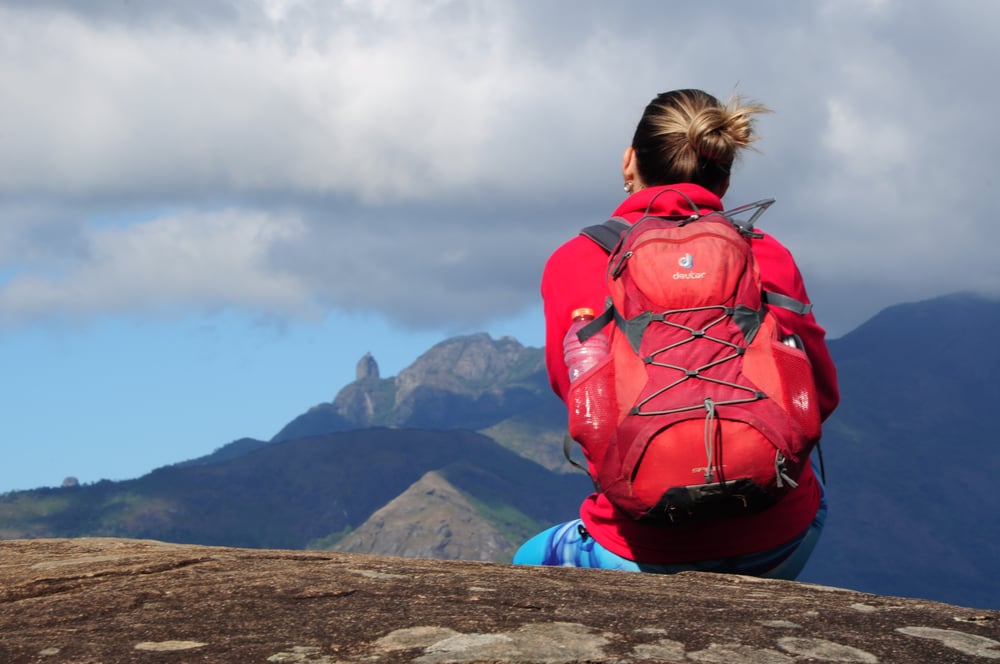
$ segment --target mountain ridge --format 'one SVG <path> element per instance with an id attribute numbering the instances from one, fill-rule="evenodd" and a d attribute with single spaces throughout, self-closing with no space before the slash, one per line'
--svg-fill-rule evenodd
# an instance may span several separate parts
<path id="1" fill-rule="evenodd" d="M 269 441 L 242 438 L 204 457 L 159 469 L 139 480 L 24 492 L 0 497 L 0 538 L 51 536 L 72 525 L 75 533 L 122 534 L 195 542 L 195 534 L 176 528 L 179 513 L 219 540 L 228 535 L 219 500 L 226 504 L 231 522 L 252 507 L 271 523 L 224 542 L 229 545 L 302 547 L 319 542 L 334 547 L 370 524 L 375 514 L 412 489 L 419 494 L 422 479 L 433 472 L 453 521 L 476 514 L 463 531 L 499 532 L 515 547 L 518 534 L 574 517 L 590 486 L 585 475 L 569 472 L 560 450 L 566 410 L 548 387 L 542 349 L 524 348 L 516 340 L 480 334 L 450 339 L 431 348 L 406 370 L 405 380 L 379 377 L 370 367 L 330 402 L 308 409 Z M 850 333 L 829 342 L 841 379 L 842 404 L 826 424 L 823 443 L 831 509 L 824 535 L 801 579 L 888 595 L 922 597 L 971 606 L 997 607 L 1000 585 L 992 573 L 992 561 L 1000 558 L 1000 522 L 991 480 L 1000 472 L 1000 458 L 988 443 L 996 438 L 987 416 L 999 395 L 1000 354 L 994 345 L 977 341 L 1000 323 L 1000 301 L 964 293 L 889 307 Z M 364 450 L 365 463 L 387 478 L 380 493 L 363 491 L 349 499 L 328 489 L 332 482 L 354 490 L 358 468 L 343 450 Z M 209 507 L 199 510 L 162 489 L 173 482 Z M 398 544 L 385 539 L 388 524 L 403 512 L 396 503 L 377 536 L 390 548 Z M 243 504 L 241 513 L 230 496 L 219 497 L 227 476 Z M 439 457 L 421 451 L 426 444 L 451 451 Z M 293 521 L 312 523 L 290 534 Z M 425 552 L 447 541 L 423 542 Z M 407 428 L 422 420 L 428 428 Z M 424 420 L 412 416 L 418 405 Z M 88 496 L 85 510 L 78 497 Z"/>
<path id="2" fill-rule="evenodd" d="M 448 339 L 435 345 L 395 377 L 385 378 L 364 376 L 342 388 L 333 401 L 316 405 L 287 424 L 270 441 L 277 442 L 299 437 L 374 426 L 482 430 L 547 404 L 550 412 L 558 412 L 563 404 L 551 393 L 545 371 L 543 350 L 522 345 L 511 337 L 502 337 L 495 341 L 485 332 Z"/>
<path id="3" fill-rule="evenodd" d="M 1000 472 L 1000 457 L 990 443 L 996 440 L 995 427 L 986 416 L 1000 399 L 1000 353 L 994 344 L 980 342 L 972 330 L 985 331 L 1000 325 L 1000 300 L 967 293 L 889 307 L 844 337 L 829 342 L 840 376 L 842 403 L 824 427 L 823 446 L 831 508 L 826 530 L 802 578 L 824 584 L 836 578 L 841 584 L 879 593 L 918 597 L 929 586 L 935 599 L 981 606 L 1000 606 L 1000 584 L 993 579 L 993 561 L 1000 559 L 1000 505 L 990 480 Z M 846 561 L 866 561 L 861 566 Z"/>

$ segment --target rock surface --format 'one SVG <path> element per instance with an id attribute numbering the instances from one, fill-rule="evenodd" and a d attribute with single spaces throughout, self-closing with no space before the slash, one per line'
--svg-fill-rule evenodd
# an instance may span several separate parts
<path id="1" fill-rule="evenodd" d="M 516 567 L 502 564 L 393 558 L 323 552 L 239 549 L 166 544 L 150 540 L 89 539 L 0 541 L 0 662 L 368 662 L 718 662 L 733 663 L 856 662 L 983 662 L 1000 660 L 1000 613 L 786 582 L 695 573 L 664 577 L 608 571 Z"/>

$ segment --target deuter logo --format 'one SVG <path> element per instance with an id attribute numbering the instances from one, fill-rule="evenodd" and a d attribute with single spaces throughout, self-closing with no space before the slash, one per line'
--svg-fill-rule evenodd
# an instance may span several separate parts
<path id="1" fill-rule="evenodd" d="M 674 280 L 702 279 L 706 276 L 706 272 L 676 272 L 672 275 Z M 681 257 L 678 261 L 678 265 L 685 270 L 692 270 L 695 258 L 689 253 Z"/>

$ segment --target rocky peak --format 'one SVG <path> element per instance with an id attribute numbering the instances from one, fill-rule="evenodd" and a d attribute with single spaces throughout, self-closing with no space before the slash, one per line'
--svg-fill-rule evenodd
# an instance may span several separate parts
<path id="1" fill-rule="evenodd" d="M 361 358 L 356 366 L 356 379 L 360 381 L 371 378 L 374 379 L 379 379 L 379 367 L 374 357 L 368 352 Z"/>
<path id="2" fill-rule="evenodd" d="M 368 353 L 358 363 L 356 380 L 340 390 L 332 403 L 319 404 L 291 422 L 273 438 L 277 441 L 371 426 L 464 429 L 477 430 L 492 426 L 517 414 L 553 400 L 544 372 L 544 356 L 541 349 L 525 347 L 512 337 L 502 337 L 495 340 L 485 333 L 447 339 L 431 348 L 395 377 L 381 378 L 374 358 Z"/>
<path id="3" fill-rule="evenodd" d="M 400 372 L 396 380 L 397 388 L 397 403 L 404 401 L 415 388 L 422 386 L 462 393 L 479 393 L 495 388 L 499 385 L 531 374 L 544 368 L 543 354 L 537 349 L 527 348 L 511 337 L 504 337 L 494 341 L 486 332 L 472 335 L 452 338 L 438 344 L 422 355 L 409 367 Z"/>

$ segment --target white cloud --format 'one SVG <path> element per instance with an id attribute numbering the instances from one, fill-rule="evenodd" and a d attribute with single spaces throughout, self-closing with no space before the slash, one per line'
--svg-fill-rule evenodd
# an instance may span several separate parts
<path id="1" fill-rule="evenodd" d="M 454 20 L 449 10 L 464 3 L 406 7 L 389 3 L 371 5 L 367 15 L 358 8 L 330 18 L 319 11 L 320 24 L 277 22 L 268 29 L 196 32 L 178 26 L 137 28 L 117 23 L 88 22 L 73 14 L 0 11 L 8 35 L 0 45 L 0 85 L 17 93 L 0 111 L 0 125 L 8 128 L 0 139 L 0 191 L 11 193 L 111 195 L 135 191 L 156 195 L 270 191 L 341 193 L 376 201 L 395 198 L 427 200 L 487 181 L 514 187 L 532 186 L 512 166 L 522 162 L 521 151 L 514 151 L 522 124 L 533 112 L 548 118 L 553 97 L 570 91 L 567 77 L 523 56 L 502 6 L 476 5 Z M 294 6 L 279 2 L 268 9 L 275 18 L 288 14 Z"/>
<path id="2" fill-rule="evenodd" d="M 777 112 L 761 120 L 761 154 L 749 155 L 736 172 L 730 203 L 774 195 L 779 201 L 763 223 L 794 250 L 816 293 L 832 301 L 849 325 L 850 310 L 967 287 L 995 288 L 1000 278 L 990 247 L 994 155 L 1000 148 L 987 120 L 998 94 L 987 86 L 1000 61 L 991 30 L 1000 14 L 994 3 L 964 3 L 959 7 L 890 0 L 679 7 L 640 1 L 627 13 L 604 3 L 539 3 L 262 0 L 258 3 L 75 3 L 41 0 L 32 4 L 0 2 L 0 87 L 10 92 L 0 110 L 0 274 L 0 318 L 11 320 L 62 311 L 76 313 L 233 305 L 288 316 L 318 306 L 375 309 L 420 325 L 475 323 L 537 303 L 537 276 L 547 253 L 562 239 L 610 212 L 620 195 L 618 160 L 645 102 L 667 88 L 698 86 L 725 97 L 733 90 L 764 102 Z M 131 218 L 114 226 L 92 223 Z"/>
<path id="3" fill-rule="evenodd" d="M 304 229 L 297 219 L 225 210 L 208 213 L 179 213 L 125 226 L 97 224 L 81 229 L 80 254 L 63 256 L 58 262 L 27 262 L 4 283 L 0 283 L 0 320 L 54 316 L 85 317 L 92 313 L 159 312 L 172 309 L 220 309 L 232 307 L 286 314 L 309 314 L 311 307 L 309 293 L 296 276 L 275 269 L 269 263 L 269 253 L 276 243 L 298 240 Z"/>

